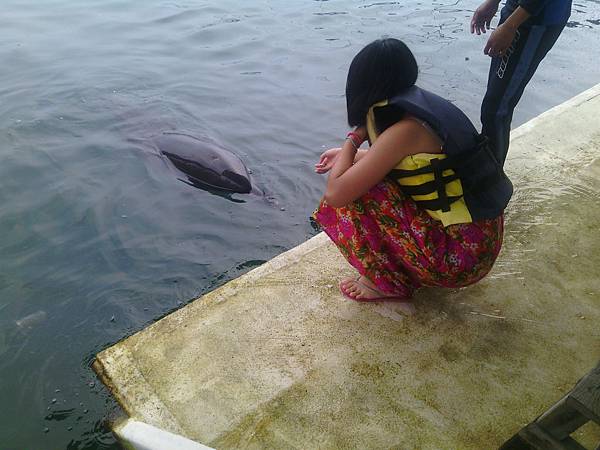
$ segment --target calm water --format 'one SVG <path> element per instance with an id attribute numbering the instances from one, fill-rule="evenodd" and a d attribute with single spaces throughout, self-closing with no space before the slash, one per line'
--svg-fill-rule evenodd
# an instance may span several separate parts
<path id="1" fill-rule="evenodd" d="M 352 56 L 367 42 L 385 35 L 401 37 L 414 49 L 421 66 L 421 85 L 451 98 L 476 121 L 487 74 L 488 59 L 481 53 L 485 39 L 468 35 L 467 24 L 476 1 L 261 0 L 149 0 L 142 2 L 118 0 L 3 0 L 0 21 L 0 351 L 0 449 L 49 449 L 118 448 L 103 423 L 118 407 L 89 368 L 96 353 L 192 299 L 305 240 L 314 233 L 307 220 L 322 191 L 325 181 L 311 170 L 323 146 L 335 146 L 345 134 L 343 90 L 347 66 Z M 571 23 L 533 82 L 514 119 L 519 124 L 598 82 L 600 3 L 596 0 L 576 1 Z M 267 195 L 220 197 L 182 184 L 144 140 L 170 128 L 212 137 L 241 156 L 252 171 L 255 183 Z"/>

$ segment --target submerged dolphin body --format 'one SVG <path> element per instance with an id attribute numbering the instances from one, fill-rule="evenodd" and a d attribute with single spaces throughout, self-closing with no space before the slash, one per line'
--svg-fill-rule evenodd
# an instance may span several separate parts
<path id="1" fill-rule="evenodd" d="M 153 141 L 158 150 L 171 161 L 176 168 L 187 176 L 190 185 L 203 189 L 223 191 L 233 193 L 250 193 L 252 189 L 248 170 L 238 156 L 208 140 L 202 139 L 182 133 L 174 132 L 165 132 Z"/>

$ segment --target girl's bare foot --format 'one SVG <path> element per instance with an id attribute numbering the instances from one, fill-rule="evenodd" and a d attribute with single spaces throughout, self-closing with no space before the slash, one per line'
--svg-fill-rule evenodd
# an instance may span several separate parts
<path id="1" fill-rule="evenodd" d="M 402 320 L 403 316 L 412 316 L 415 312 L 415 307 L 410 301 L 402 297 L 387 295 L 376 289 L 373 283 L 363 276 L 356 278 L 348 278 L 341 281 L 339 287 L 343 296 L 351 300 L 362 302 L 372 302 L 377 303 L 375 310 L 383 316 L 396 321 Z"/>
<path id="2" fill-rule="evenodd" d="M 386 294 L 379 291 L 373 283 L 364 276 L 361 276 L 357 278 L 346 278 L 340 282 L 340 289 L 343 295 L 353 300 L 360 301 L 398 301 L 407 302 L 407 300 L 401 297 L 394 295 Z"/>

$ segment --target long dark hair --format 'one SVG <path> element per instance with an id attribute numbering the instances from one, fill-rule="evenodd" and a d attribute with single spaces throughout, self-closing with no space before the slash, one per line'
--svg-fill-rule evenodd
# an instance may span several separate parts
<path id="1" fill-rule="evenodd" d="M 374 41 L 362 49 L 354 58 L 349 68 L 346 86 L 346 95 L 348 122 L 351 127 L 364 125 L 369 108 L 374 104 L 390 97 L 414 85 L 418 75 L 418 67 L 414 56 L 408 47 L 399 39 L 387 38 Z"/>

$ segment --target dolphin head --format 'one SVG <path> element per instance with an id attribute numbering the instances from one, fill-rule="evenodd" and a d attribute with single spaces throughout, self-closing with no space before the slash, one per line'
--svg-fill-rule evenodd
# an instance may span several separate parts
<path id="1" fill-rule="evenodd" d="M 251 193 L 252 187 L 247 169 L 238 156 L 208 140 L 202 140 L 186 134 L 169 132 L 163 134 L 158 138 L 154 140 L 156 146 L 161 153 L 168 158 L 175 167 L 186 175 L 191 184 L 197 187 L 238 193 Z"/>

